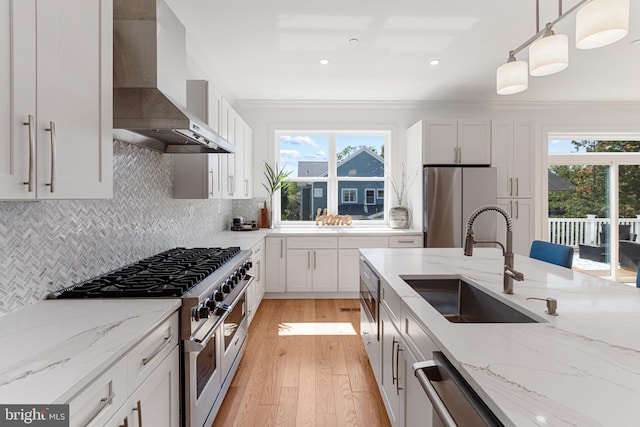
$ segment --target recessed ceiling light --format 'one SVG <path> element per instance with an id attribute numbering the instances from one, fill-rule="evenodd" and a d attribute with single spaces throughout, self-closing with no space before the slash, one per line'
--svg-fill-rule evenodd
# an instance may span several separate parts
<path id="1" fill-rule="evenodd" d="M 329 64 L 330 61 L 327 59 L 320 59 L 319 62 L 321 65 L 325 65 Z"/>
<path id="2" fill-rule="evenodd" d="M 440 60 L 436 58 L 432 59 L 429 62 L 430 65 L 433 66 L 440 64 Z"/>
<path id="3" fill-rule="evenodd" d="M 359 43 L 359 39 L 355 37 L 351 38 L 348 41 L 350 45 L 357 45 Z"/>

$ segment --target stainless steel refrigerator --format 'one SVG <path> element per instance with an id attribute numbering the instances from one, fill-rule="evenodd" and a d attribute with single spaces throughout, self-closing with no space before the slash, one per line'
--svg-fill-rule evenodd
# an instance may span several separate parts
<path id="1" fill-rule="evenodd" d="M 462 247 L 465 233 L 466 222 L 470 214 L 477 208 L 484 205 L 495 205 L 497 192 L 497 174 L 495 168 L 485 167 L 448 167 L 424 167 L 423 173 L 424 209 L 424 247 Z M 474 223 L 474 232 L 476 240 L 496 240 L 496 215 L 490 211 L 479 216 Z"/>

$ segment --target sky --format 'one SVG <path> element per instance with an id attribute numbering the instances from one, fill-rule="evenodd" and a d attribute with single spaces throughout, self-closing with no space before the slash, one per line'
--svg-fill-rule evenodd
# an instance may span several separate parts
<path id="1" fill-rule="evenodd" d="M 565 154 L 577 152 L 586 152 L 586 148 L 582 148 L 578 151 L 575 150 L 575 148 L 571 142 L 573 140 L 549 140 L 548 147 L 548 154 Z"/>
<path id="2" fill-rule="evenodd" d="M 280 135 L 280 145 L 279 168 L 284 167 L 285 171 L 292 171 L 291 178 L 297 177 L 298 161 L 309 161 L 328 162 L 330 150 L 329 143 L 329 136 L 326 134 L 322 135 L 304 134 L 290 134 L 288 135 Z M 336 149 L 338 153 L 348 146 L 360 146 L 360 145 L 380 147 L 384 142 L 384 136 L 380 135 L 338 135 L 336 138 Z"/>

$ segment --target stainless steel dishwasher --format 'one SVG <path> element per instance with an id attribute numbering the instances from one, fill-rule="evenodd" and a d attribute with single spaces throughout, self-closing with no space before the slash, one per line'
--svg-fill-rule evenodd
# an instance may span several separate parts
<path id="1" fill-rule="evenodd" d="M 464 427 L 503 426 L 503 425 L 441 352 L 435 351 L 433 355 L 433 360 L 424 361 L 413 364 L 415 374 L 433 406 L 433 427 Z"/>

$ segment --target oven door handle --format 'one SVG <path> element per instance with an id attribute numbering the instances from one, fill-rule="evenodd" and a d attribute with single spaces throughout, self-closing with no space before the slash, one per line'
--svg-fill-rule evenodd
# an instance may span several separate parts
<path id="1" fill-rule="evenodd" d="M 247 288 L 254 280 L 254 275 L 246 275 L 249 279 L 243 290 L 237 294 L 232 303 L 228 305 L 228 309 L 223 308 L 225 312 L 218 320 L 215 324 L 201 340 L 191 336 L 188 340 L 184 340 L 184 351 L 196 353 L 202 351 L 207 346 L 208 342 L 212 337 L 220 324 L 225 320 L 229 313 L 239 300 Z"/>

